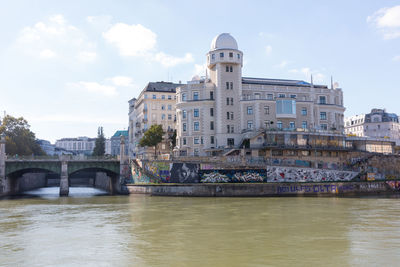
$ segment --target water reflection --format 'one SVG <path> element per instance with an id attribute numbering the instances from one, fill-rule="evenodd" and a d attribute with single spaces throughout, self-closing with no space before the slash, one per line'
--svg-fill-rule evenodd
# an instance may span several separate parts
<path id="1" fill-rule="evenodd" d="M 0 202 L 0 265 L 33 266 L 267 266 L 395 266 L 400 260 L 400 222 L 398 218 L 399 203 L 397 199 L 318 198 L 176 198 L 137 196 L 116 196 L 57 198 L 41 198 L 6 200 Z"/>
<path id="2" fill-rule="evenodd" d="M 87 187 L 70 187 L 69 190 L 69 197 L 91 197 L 101 195 L 106 195 L 108 194 L 105 190 L 97 189 L 99 188 Z M 35 197 L 50 198 L 58 198 L 59 196 L 59 191 L 60 191 L 59 187 L 43 187 L 45 188 L 41 188 L 29 191 L 24 192 L 24 195 L 29 196 Z"/>

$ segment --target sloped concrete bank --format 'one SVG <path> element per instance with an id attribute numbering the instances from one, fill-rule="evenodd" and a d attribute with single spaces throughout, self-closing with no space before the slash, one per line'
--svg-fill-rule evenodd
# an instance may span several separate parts
<path id="1" fill-rule="evenodd" d="M 202 197 L 265 197 L 288 196 L 354 196 L 388 194 L 399 194 L 399 189 L 400 183 L 397 181 L 372 181 L 368 182 L 335 182 L 313 183 L 243 183 L 211 184 L 133 184 L 127 185 L 130 194 L 147 194 L 155 196 L 179 196 Z"/>

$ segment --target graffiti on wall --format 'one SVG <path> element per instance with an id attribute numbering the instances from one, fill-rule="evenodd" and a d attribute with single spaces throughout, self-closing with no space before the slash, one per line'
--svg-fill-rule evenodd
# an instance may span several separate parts
<path id="1" fill-rule="evenodd" d="M 270 182 L 314 182 L 337 181 L 349 181 L 354 178 L 357 174 L 357 172 L 343 171 L 330 170 L 318 169 L 312 169 L 288 167 L 276 167 L 272 166 L 267 168 L 267 181 Z"/>
<path id="2" fill-rule="evenodd" d="M 200 179 L 199 174 L 199 164 L 189 163 L 173 163 L 171 164 L 170 175 L 170 182 L 175 183 L 198 183 Z"/>
<path id="3" fill-rule="evenodd" d="M 153 161 L 155 162 L 148 162 L 144 163 L 144 168 L 148 173 L 149 174 L 155 176 L 159 178 L 164 182 L 169 182 L 170 178 L 170 164 L 166 162 L 159 162 Z"/>
<path id="4" fill-rule="evenodd" d="M 400 191 L 400 181 L 386 181 L 386 184 L 393 190 Z"/>
<path id="5" fill-rule="evenodd" d="M 276 187 L 277 191 L 275 191 L 279 194 L 286 193 L 340 193 L 348 191 L 352 191 L 356 188 L 351 184 L 347 185 L 325 184 L 323 185 L 296 185 L 290 186 L 292 185 L 278 186 Z"/>

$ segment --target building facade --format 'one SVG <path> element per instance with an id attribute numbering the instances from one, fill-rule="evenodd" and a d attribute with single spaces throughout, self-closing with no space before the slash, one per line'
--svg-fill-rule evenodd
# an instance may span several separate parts
<path id="1" fill-rule="evenodd" d="M 115 133 L 110 139 L 110 155 L 115 156 L 121 155 L 120 154 L 121 140 L 121 136 L 125 136 L 124 137 L 126 141 L 128 138 L 128 130 L 119 130 L 115 132 Z M 125 146 L 125 155 L 128 155 L 128 146 Z"/>
<path id="2" fill-rule="evenodd" d="M 352 116 L 345 119 L 345 134 L 361 137 L 381 138 L 395 140 L 397 144 L 400 144 L 400 126 L 399 119 L 397 115 L 393 113 L 387 113 L 385 109 L 372 109 L 370 113 Z"/>
<path id="3" fill-rule="evenodd" d="M 182 85 L 169 82 L 150 82 L 142 91 L 137 99 L 136 98 L 129 100 L 129 143 L 128 145 L 130 157 L 144 157 L 154 155 L 154 148 L 142 148 L 139 146 L 139 142 L 145 131 L 153 125 L 162 125 L 165 134 L 163 142 L 159 145 L 158 150 L 160 154 L 169 154 L 171 150 L 170 143 L 170 138 L 175 130 L 176 120 L 176 88 Z"/>
<path id="4" fill-rule="evenodd" d="M 95 146 L 95 144 L 96 138 L 83 137 L 80 137 L 76 138 L 63 138 L 56 141 L 55 146 L 56 148 L 60 148 L 75 153 L 73 154 L 78 154 L 91 155 Z"/>
<path id="5" fill-rule="evenodd" d="M 176 93 L 177 99 L 176 109 L 177 119 L 177 139 L 176 156 L 205 156 L 222 154 L 232 149 L 243 147 L 254 135 L 263 130 L 296 131 L 302 131 L 342 133 L 344 129 L 343 114 L 345 109 L 343 105 L 343 94 L 341 89 L 319 85 L 298 80 L 290 80 L 242 77 L 243 53 L 238 48 L 236 40 L 229 34 L 223 33 L 214 38 L 211 44 L 211 49 L 207 54 L 207 78 L 194 80 L 187 84 L 179 86 Z"/>

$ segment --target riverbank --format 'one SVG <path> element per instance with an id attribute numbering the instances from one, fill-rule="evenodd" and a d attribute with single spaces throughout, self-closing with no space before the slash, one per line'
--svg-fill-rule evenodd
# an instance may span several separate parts
<path id="1" fill-rule="evenodd" d="M 368 195 L 391 194 L 399 194 L 398 181 L 370 181 L 368 182 L 347 182 L 301 183 L 234 183 L 202 184 L 128 184 L 127 187 L 130 194 L 146 194 L 156 196 L 178 196 L 201 197 L 263 197 L 298 196 L 357 196 Z"/>

